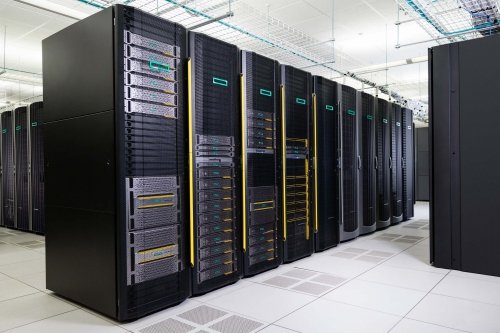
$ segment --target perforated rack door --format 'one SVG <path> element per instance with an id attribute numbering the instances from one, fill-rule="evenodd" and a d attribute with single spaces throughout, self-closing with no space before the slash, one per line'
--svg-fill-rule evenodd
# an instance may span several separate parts
<path id="1" fill-rule="evenodd" d="M 44 177 L 44 162 L 43 139 L 41 115 L 43 111 L 43 102 L 36 102 L 29 105 L 30 121 L 28 125 L 30 130 L 30 144 L 31 166 L 31 205 L 31 229 L 35 232 L 40 233 L 44 233 L 45 229 L 45 223 L 44 219 L 45 215 L 44 190 L 44 186 L 45 182 Z"/>
<path id="2" fill-rule="evenodd" d="M 414 216 L 414 136 L 413 123 L 412 110 L 403 107 L 402 114 L 402 132 L 403 130 L 402 143 L 403 183 L 403 219 L 408 220 Z"/>
<path id="3" fill-rule="evenodd" d="M 13 111 L 6 111 L 1 114 L 2 136 L 2 212 L 2 216 L 4 225 L 10 227 L 15 227 L 15 216 L 16 212 L 15 201 L 15 151 L 14 142 Z"/>
<path id="4" fill-rule="evenodd" d="M 125 258 L 126 268 L 124 279 L 126 294 L 121 296 L 125 303 L 124 317 L 131 318 L 180 302 L 189 295 L 187 252 L 187 204 L 185 200 L 187 181 L 185 172 L 184 107 L 184 60 L 186 56 L 186 32 L 183 27 L 131 7 L 117 6 L 118 28 L 116 34 L 119 52 L 116 60 L 118 68 L 124 68 L 119 73 L 119 108 L 121 124 L 123 155 L 123 166 L 124 178 L 120 180 L 125 206 L 124 218 L 125 242 L 126 246 L 122 254 Z"/>
<path id="5" fill-rule="evenodd" d="M 189 33 L 190 53 L 189 72 L 190 100 L 192 113 L 189 120 L 190 135 L 190 166 L 192 193 L 190 198 L 191 212 L 191 260 L 193 279 L 193 294 L 200 294 L 233 282 L 240 277 L 241 253 L 240 237 L 241 217 L 240 213 L 241 201 L 239 192 L 240 186 L 240 148 L 239 89 L 239 52 L 236 46 L 200 34 Z"/>
<path id="6" fill-rule="evenodd" d="M 27 125 L 28 119 L 28 111 L 27 107 L 22 107 L 14 110 L 14 118 L 15 156 L 16 178 L 16 228 L 23 230 L 29 230 L 29 203 L 28 198 L 29 194 L 28 185 L 28 129 Z"/>
<path id="7" fill-rule="evenodd" d="M 340 155 L 339 124 L 339 107 L 337 89 L 337 83 L 320 77 L 314 76 L 314 92 L 316 100 L 315 107 L 316 120 L 316 136 L 317 140 L 316 144 L 315 163 L 316 170 L 314 176 L 318 178 L 314 185 L 318 185 L 316 199 L 317 214 L 315 224 L 315 245 L 316 251 L 321 251 L 336 245 L 339 241 L 340 201 L 340 178 L 338 164 L 338 159 Z"/>
<path id="8" fill-rule="evenodd" d="M 244 275 L 253 275 L 277 266 L 281 260 L 281 255 L 278 212 L 279 212 L 277 170 L 277 120 L 279 119 L 277 106 L 279 71 L 278 62 L 251 52 L 242 51 L 242 101 L 242 168 L 244 173 L 242 177 L 243 207 L 243 223 L 244 271 Z"/>
<path id="9" fill-rule="evenodd" d="M 376 122 L 377 158 L 377 227 L 385 227 L 390 223 L 391 215 L 391 187 L 390 189 L 391 179 L 390 161 L 391 147 L 390 126 L 389 122 L 390 112 L 390 106 L 388 102 L 381 99 L 377 99 Z"/>
<path id="10" fill-rule="evenodd" d="M 401 144 L 402 140 L 401 111 L 401 106 L 392 103 L 391 122 L 391 139 L 392 145 L 391 152 L 391 189 L 392 223 L 396 223 L 402 221 L 403 213 L 402 180 L 402 148 Z"/>
<path id="11" fill-rule="evenodd" d="M 362 171 L 363 172 L 362 177 L 363 181 L 362 186 L 363 191 L 362 195 L 363 199 L 362 216 L 363 216 L 362 225 L 366 227 L 370 227 L 374 225 L 376 221 L 376 184 L 375 179 L 376 175 L 375 162 L 375 157 L 376 153 L 375 148 L 375 101 L 374 97 L 365 93 L 361 94 L 362 101 L 361 106 L 362 106 L 361 125 L 362 131 L 361 135 L 362 145 L 362 155 L 361 159 L 363 164 Z"/>
<path id="12" fill-rule="evenodd" d="M 283 224 L 286 229 L 284 235 L 284 262 L 290 262 L 309 255 L 313 252 L 313 230 L 311 214 L 311 180 L 310 159 L 311 139 L 310 135 L 312 99 L 312 79 L 310 73 L 288 66 L 281 65 L 281 72 L 284 100 L 282 98 L 283 116 L 282 122 L 284 126 L 285 140 L 282 144 L 282 150 L 284 163 L 282 180 L 284 189 L 283 202 Z"/>
<path id="13" fill-rule="evenodd" d="M 356 108 L 356 92 L 353 88 L 346 86 L 342 86 L 341 89 L 342 94 L 341 99 L 342 138 L 342 189 L 343 205 L 342 210 L 343 214 L 343 232 L 347 234 L 353 233 L 358 230 L 358 193 L 357 184 L 358 166 L 357 143 L 357 115 L 358 111 Z"/>

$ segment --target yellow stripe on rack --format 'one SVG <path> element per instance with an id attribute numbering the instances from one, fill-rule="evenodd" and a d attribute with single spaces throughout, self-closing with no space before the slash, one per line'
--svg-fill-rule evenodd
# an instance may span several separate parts
<path id="1" fill-rule="evenodd" d="M 189 184 L 189 206 L 190 210 L 189 212 L 190 216 L 189 223 L 190 249 L 190 260 L 191 268 L 195 266 L 195 257 L 194 224 L 194 197 L 193 193 L 195 192 L 194 183 L 193 176 L 194 178 L 193 146 L 193 126 L 192 103 L 192 61 L 190 57 L 187 62 L 187 69 L 188 85 L 187 89 L 188 109 L 188 150 Z"/>

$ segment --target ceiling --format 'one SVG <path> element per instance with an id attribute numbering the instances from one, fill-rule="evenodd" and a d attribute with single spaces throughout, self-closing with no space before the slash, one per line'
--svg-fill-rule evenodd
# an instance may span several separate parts
<path id="1" fill-rule="evenodd" d="M 346 72 L 353 72 L 379 85 L 384 86 L 408 99 L 427 102 L 427 61 L 385 69 L 385 65 L 411 58 L 426 57 L 428 47 L 436 45 L 436 42 L 424 43 L 400 48 L 396 48 L 396 44 L 410 43 L 431 38 L 415 21 L 400 26 L 399 31 L 395 23 L 398 19 L 398 7 L 394 0 L 233 0 L 238 6 L 233 5 L 234 16 L 225 20 L 231 24 L 248 26 L 248 14 L 241 11 L 244 7 L 246 12 L 250 9 L 265 13 L 297 35 L 304 35 L 320 42 L 335 38 L 335 64 L 328 65 Z M 100 10 L 100 9 L 77 0 L 1 0 L 0 5 L 0 68 L 5 58 L 6 73 L 0 75 L 0 107 L 42 94 L 42 40 L 47 37 L 82 18 Z M 367 87 L 361 84 L 332 71 L 323 71 L 319 73 L 354 86 L 359 89 Z M 187 0 L 182 2 L 191 5 L 203 4 L 204 0 Z M 163 3 L 165 0 L 142 1 L 147 4 Z M 405 19 L 404 13 L 400 11 L 400 21 Z M 319 66 L 307 69 L 314 73 Z M 4 50 L 4 31 L 6 27 L 6 37 Z M 99 0 L 99 2 L 114 2 L 110 0 Z M 332 21 L 332 2 L 334 4 Z M 372 94 L 375 90 L 366 90 Z"/>

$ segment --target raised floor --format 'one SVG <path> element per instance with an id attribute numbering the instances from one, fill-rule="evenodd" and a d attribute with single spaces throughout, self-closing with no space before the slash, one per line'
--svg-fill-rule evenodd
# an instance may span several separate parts
<path id="1" fill-rule="evenodd" d="M 415 219 L 346 243 L 332 249 L 254 277 L 241 280 L 237 283 L 200 297 L 191 298 L 180 305 L 157 313 L 132 323 L 121 324 L 60 298 L 45 289 L 44 240 L 41 236 L 0 228 L 0 332 L 98 333 L 103 332 L 178 333 L 198 332 L 221 333 L 361 332 L 366 333 L 386 332 L 403 333 L 500 332 L 500 278 L 434 268 L 429 265 L 429 244 L 428 203 L 417 203 Z"/>

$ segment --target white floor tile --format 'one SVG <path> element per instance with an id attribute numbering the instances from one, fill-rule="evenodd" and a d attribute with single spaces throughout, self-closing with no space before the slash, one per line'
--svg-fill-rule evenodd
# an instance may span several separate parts
<path id="1" fill-rule="evenodd" d="M 359 277 L 360 280 L 362 280 L 386 284 L 398 287 L 418 290 L 426 292 L 430 291 L 434 287 L 435 287 L 444 276 L 444 274 L 412 270 L 404 268 L 387 266 L 380 265 L 370 270 Z"/>
<path id="2" fill-rule="evenodd" d="M 23 296 L 31 294 L 34 294 L 40 291 L 23 283 L 18 281 L 11 278 L 0 280 L 0 301 L 3 301 Z"/>
<path id="3" fill-rule="evenodd" d="M 59 315 L 27 325 L 8 331 L 12 333 L 31 333 L 35 332 L 40 333 L 88 333 L 86 332 L 99 333 L 103 332 L 117 333 L 126 332 L 126 330 L 110 323 L 100 318 L 81 310 L 77 310 Z"/>
<path id="4" fill-rule="evenodd" d="M 425 292 L 401 288 L 382 284 L 358 280 L 357 279 L 347 283 L 323 296 L 325 299 L 349 304 L 396 315 L 403 316 L 411 310 L 426 294 Z"/>
<path id="5" fill-rule="evenodd" d="M 399 254 L 389 259 L 380 265 L 385 265 L 404 268 L 423 271 L 430 272 L 446 274 L 450 271 L 446 269 L 437 268 L 430 265 L 429 261 L 422 258 L 414 254 L 410 254 L 405 252 Z"/>
<path id="6" fill-rule="evenodd" d="M 410 318 L 451 328 L 477 333 L 492 333 L 499 332 L 500 328 L 500 306 L 493 305 L 465 300 L 439 295 L 429 294 L 411 311 L 407 317 Z"/>
<path id="7" fill-rule="evenodd" d="M 16 279 L 32 287 L 44 292 L 48 292 L 49 291 L 46 287 L 46 273 L 44 272 L 41 272 L 37 273 L 27 275 L 24 275 L 20 277 L 17 277 Z"/>
<path id="8" fill-rule="evenodd" d="M 366 262 L 349 259 L 345 259 L 331 256 L 325 256 L 318 258 L 313 257 L 309 259 L 311 260 L 301 262 L 301 263 L 296 265 L 296 267 L 308 269 L 319 272 L 327 273 L 346 278 L 352 278 L 374 267 L 375 264 Z"/>
<path id="9" fill-rule="evenodd" d="M 0 302 L 0 331 L 9 329 L 32 323 L 37 321 L 71 311 L 77 308 L 65 302 L 59 300 L 44 293 L 38 293 L 36 294 L 30 295 L 17 298 L 2 302 Z"/>
<path id="10" fill-rule="evenodd" d="M 39 259 L 8 264 L 6 265 L 0 265 L 0 272 L 11 277 L 15 278 L 20 276 L 43 272 L 45 271 L 45 258 L 37 258 Z"/>
<path id="11" fill-rule="evenodd" d="M 259 284 L 252 285 L 222 296 L 218 297 L 207 302 L 209 304 L 259 320 L 269 323 L 271 323 L 306 304 L 314 300 L 315 297 L 310 296 L 299 293 Z"/>
<path id="12" fill-rule="evenodd" d="M 466 299 L 474 301 L 483 302 L 498 305 L 500 305 L 500 283 L 482 280 L 466 278 L 448 275 L 440 282 L 432 292 L 432 293 L 437 294 Z"/>
<path id="13" fill-rule="evenodd" d="M 257 332 L 260 333 L 294 333 L 297 331 L 294 331 L 281 327 L 274 325 L 270 325 L 259 331 Z"/>
<path id="14" fill-rule="evenodd" d="M 500 277 L 487 275 L 478 274 L 466 272 L 452 270 L 449 275 L 450 276 L 455 276 L 465 278 L 475 279 L 478 280 L 491 282 L 496 283 L 500 283 Z"/>
<path id="15" fill-rule="evenodd" d="M 426 323 L 419 321 L 408 319 L 404 319 L 396 325 L 389 333 L 459 333 L 464 331 L 461 331 L 432 324 Z"/>
<path id="16" fill-rule="evenodd" d="M 308 333 L 317 333 L 321 332 L 336 333 L 343 333 L 347 332 L 352 333 L 379 333 L 385 333 L 401 319 L 400 317 L 344 304 L 319 299 L 305 306 L 276 322 L 277 325 L 291 329 L 299 332 Z"/>
<path id="17" fill-rule="evenodd" d="M 13 245 L 5 245 L 0 247 L 0 265 L 6 265 L 14 263 L 24 262 L 33 260 L 38 259 L 44 259 L 45 257 L 43 254 L 17 246 Z"/>

